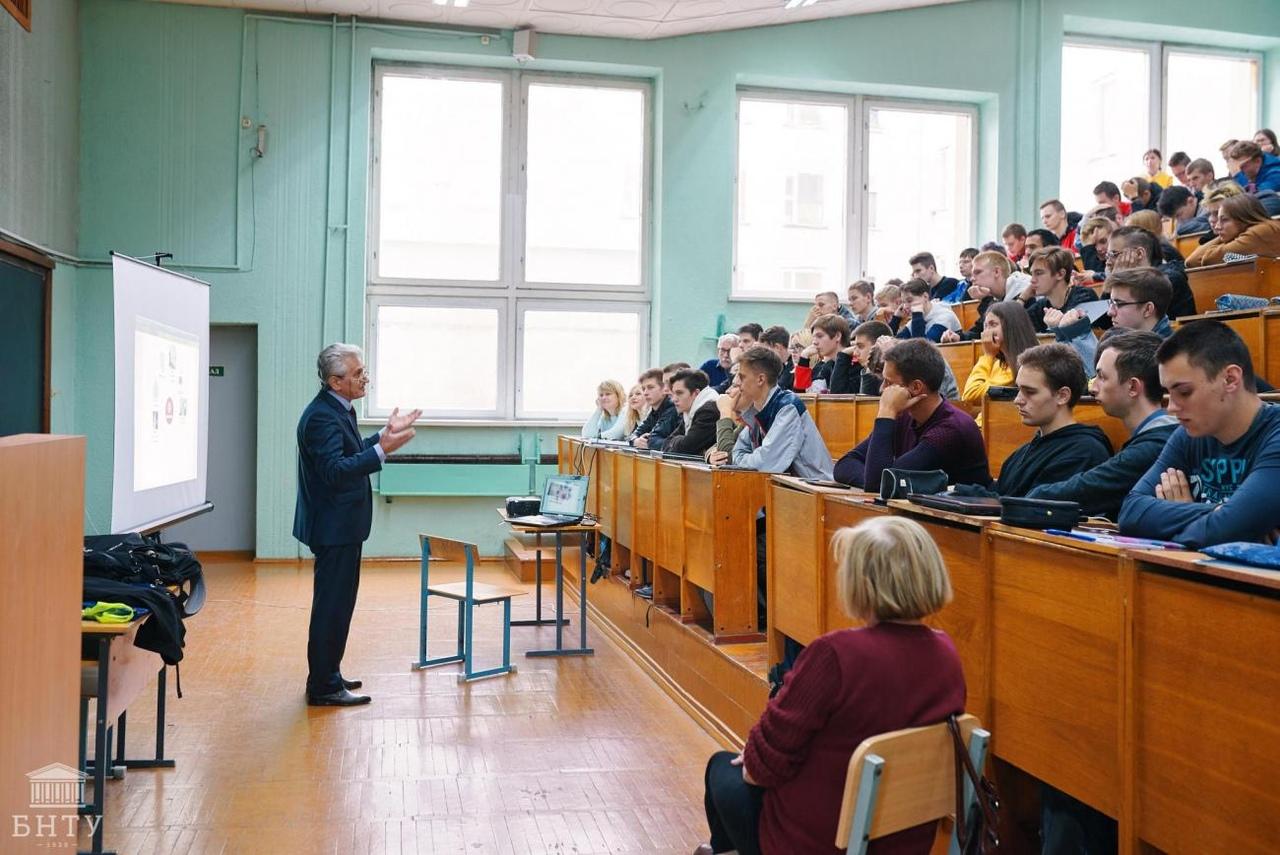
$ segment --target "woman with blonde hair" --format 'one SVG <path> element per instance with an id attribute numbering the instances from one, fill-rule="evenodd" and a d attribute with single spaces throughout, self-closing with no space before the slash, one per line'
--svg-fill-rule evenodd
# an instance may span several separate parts
<path id="1" fill-rule="evenodd" d="M 600 383 L 597 389 L 596 408 L 592 415 L 582 429 L 581 436 L 585 438 L 620 441 L 629 433 L 623 411 L 624 401 L 624 393 L 621 384 L 614 380 L 605 380 Z"/>
<path id="2" fill-rule="evenodd" d="M 780 692 L 770 700 L 758 723 L 752 728 L 742 755 L 722 751 L 712 756 L 706 770 L 704 800 L 712 841 L 697 848 L 695 855 L 733 851 L 833 855 L 841 851 L 833 846 L 849 759 L 864 738 L 894 730 L 936 724 L 964 710 L 966 689 L 959 656 L 949 636 L 922 623 L 952 599 L 951 584 L 937 545 L 918 523 L 900 516 L 878 516 L 837 532 L 831 540 L 837 566 L 837 597 L 848 614 L 864 625 L 856 629 L 838 630 L 819 637 L 801 653 Z M 936 828 L 929 823 L 876 840 L 877 851 L 929 852 Z"/>
<path id="3" fill-rule="evenodd" d="M 1219 200 L 1209 219 L 1216 237 L 1195 249 L 1185 263 L 1189 268 L 1225 262 L 1227 253 L 1242 255 L 1280 256 L 1280 222 L 1269 218 L 1264 207 L 1253 195 L 1239 194 Z"/>
<path id="4" fill-rule="evenodd" d="M 649 413 L 649 408 L 645 402 L 642 388 L 637 383 L 627 394 L 627 403 L 623 418 L 625 423 L 624 436 L 628 436 L 634 431 L 635 427 L 644 421 Z"/>

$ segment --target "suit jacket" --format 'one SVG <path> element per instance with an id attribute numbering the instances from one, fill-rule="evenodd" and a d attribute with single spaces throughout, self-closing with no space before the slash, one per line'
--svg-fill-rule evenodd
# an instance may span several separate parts
<path id="1" fill-rule="evenodd" d="M 378 433 L 363 439 L 341 403 L 326 390 L 321 390 L 304 411 L 297 426 L 298 464 L 298 487 L 293 534 L 295 538 L 312 548 L 361 543 L 368 538 L 371 529 L 372 501 L 369 475 L 381 469 L 382 463 L 377 451 Z"/>

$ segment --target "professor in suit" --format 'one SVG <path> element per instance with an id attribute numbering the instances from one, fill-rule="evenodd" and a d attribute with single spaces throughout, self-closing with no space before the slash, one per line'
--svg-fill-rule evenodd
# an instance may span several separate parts
<path id="1" fill-rule="evenodd" d="M 307 703 L 314 706 L 351 706 L 368 703 L 371 697 L 350 692 L 362 686 L 359 680 L 345 680 L 340 671 L 358 590 L 362 543 L 370 536 L 372 503 L 369 475 L 380 469 L 387 456 L 408 442 L 416 434 L 412 426 L 422 412 L 418 409 L 402 416 L 394 409 L 384 429 L 366 438 L 360 437 L 353 402 L 364 396 L 369 381 L 360 347 L 338 343 L 327 346 L 316 359 L 321 388 L 302 414 L 297 429 L 298 459 L 298 489 L 293 534 L 315 554 L 313 596 L 307 649 L 309 672 L 306 687 Z"/>

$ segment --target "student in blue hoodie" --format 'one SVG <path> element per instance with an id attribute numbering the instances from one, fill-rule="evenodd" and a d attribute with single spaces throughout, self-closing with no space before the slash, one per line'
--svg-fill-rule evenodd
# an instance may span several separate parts
<path id="1" fill-rule="evenodd" d="M 1199 320 L 1180 327 L 1157 350 L 1161 381 L 1169 393 L 1169 411 L 1180 423 L 1159 457 L 1126 498 L 1119 519 L 1122 534 L 1176 541 L 1191 549 L 1234 541 L 1271 542 L 1280 528 L 1280 406 L 1263 402 L 1257 395 L 1250 352 L 1241 338 L 1227 325 L 1215 320 Z"/>
<path id="2" fill-rule="evenodd" d="M 1236 182 L 1249 194 L 1257 195 L 1265 191 L 1280 192 L 1280 158 L 1273 154 L 1266 154 L 1254 141 L 1242 140 L 1235 143 L 1226 149 L 1224 156 L 1231 168 Z"/>
<path id="3" fill-rule="evenodd" d="M 1157 334 L 1143 331 L 1117 332 L 1106 336 L 1098 348 L 1094 394 L 1106 414 L 1122 421 L 1131 434 L 1118 453 L 1102 463 L 1062 481 L 1036 486 L 1028 493 L 1027 497 L 1079 502 L 1087 515 L 1116 519 L 1125 498 L 1158 457 L 1177 425 L 1177 420 L 1161 408 L 1164 390 L 1160 383 L 1156 352 L 1163 340 Z"/>

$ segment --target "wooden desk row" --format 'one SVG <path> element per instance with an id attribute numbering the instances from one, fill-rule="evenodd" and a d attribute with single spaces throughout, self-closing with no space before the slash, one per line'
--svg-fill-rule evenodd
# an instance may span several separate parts
<path id="1" fill-rule="evenodd" d="M 1280 259 L 1260 257 L 1242 261 L 1187 269 L 1188 281 L 1194 296 L 1197 312 L 1208 312 L 1214 310 L 1217 297 L 1227 293 L 1268 298 L 1280 295 Z"/>
<path id="2" fill-rule="evenodd" d="M 1250 351 L 1255 373 L 1275 386 L 1280 384 L 1280 307 L 1229 312 L 1212 312 L 1179 318 L 1175 323 L 1176 327 L 1196 320 L 1211 319 L 1223 322 L 1240 335 Z"/>
<path id="3" fill-rule="evenodd" d="M 706 609 L 698 589 L 714 595 L 713 633 L 717 643 L 760 641 L 765 637 L 757 619 L 756 588 L 757 545 L 754 522 L 765 506 L 768 474 L 662 460 L 633 452 L 588 446 L 581 439 L 561 436 L 558 440 L 560 471 L 590 475 L 587 511 L 597 517 L 602 533 L 611 539 L 612 566 L 617 573 L 630 568 L 632 589 L 644 584 L 640 558 L 650 564 L 654 602 L 675 609 L 687 623 L 706 617 Z"/>
<path id="4" fill-rule="evenodd" d="M 1272 852 L 1280 838 L 1280 725 L 1270 713 L 1280 702 L 1280 680 L 1266 653 L 1280 638 L 1280 580 L 1259 571 L 1207 570 L 1194 564 L 1199 554 L 1131 552 L 894 502 L 884 509 L 846 492 L 815 487 L 790 478 L 775 478 L 770 485 L 768 518 L 770 659 L 779 658 L 784 634 L 806 644 L 823 633 L 856 624 L 841 612 L 835 594 L 835 565 L 827 547 L 834 530 L 878 514 L 905 513 L 921 522 L 939 545 L 951 575 L 955 599 L 931 621 L 952 636 L 963 662 L 968 686 L 968 709 L 990 726 L 995 756 L 1120 820 L 1121 852 L 1137 852 L 1140 840 L 1170 852 Z"/>

